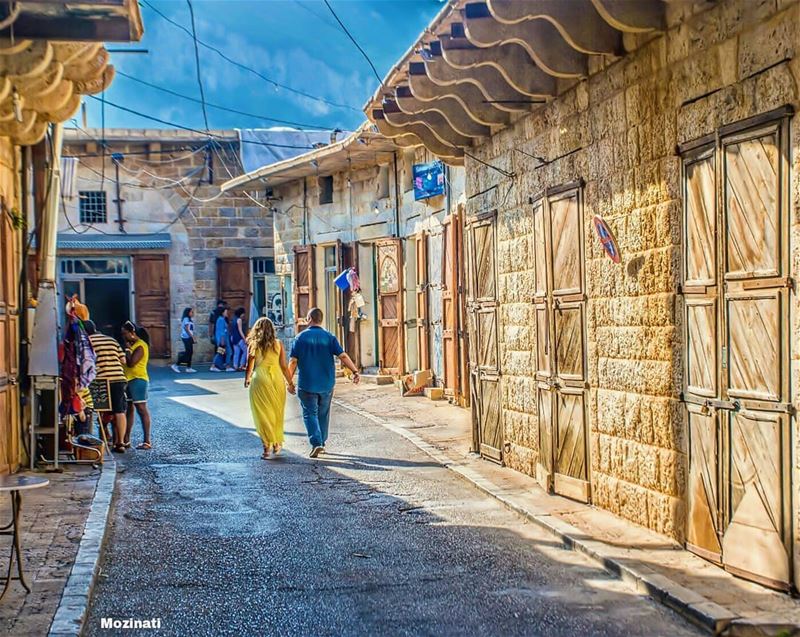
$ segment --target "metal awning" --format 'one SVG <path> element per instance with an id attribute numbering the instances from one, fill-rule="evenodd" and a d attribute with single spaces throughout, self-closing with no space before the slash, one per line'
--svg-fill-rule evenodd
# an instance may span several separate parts
<path id="1" fill-rule="evenodd" d="M 171 237 L 169 233 L 144 234 L 121 234 L 117 235 L 95 234 L 85 234 L 59 233 L 57 239 L 57 250 L 112 250 L 116 251 L 129 250 L 168 249 L 171 245 Z"/>
<path id="2" fill-rule="evenodd" d="M 350 169 L 390 162 L 393 153 L 407 146 L 419 145 L 419 142 L 401 138 L 389 139 L 377 132 L 369 122 L 365 122 L 355 131 L 340 141 L 306 153 L 256 169 L 223 183 L 220 188 L 222 192 L 245 189 L 261 189 L 274 186 L 313 175 L 329 175 Z"/>

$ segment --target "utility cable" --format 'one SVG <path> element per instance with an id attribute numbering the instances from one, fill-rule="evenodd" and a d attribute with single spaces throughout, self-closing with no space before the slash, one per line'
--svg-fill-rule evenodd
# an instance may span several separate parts
<path id="1" fill-rule="evenodd" d="M 209 124 L 201 72 L 198 39 L 197 40 L 194 10 L 191 0 L 186 0 L 189 9 L 191 26 L 191 34 L 194 46 L 196 72 L 199 89 L 201 103 L 205 126 L 206 131 L 209 131 Z"/>
<path id="2" fill-rule="evenodd" d="M 205 102 L 207 107 L 263 121 L 268 121 L 297 127 L 304 130 L 317 130 L 324 131 L 331 130 L 337 126 L 328 127 L 315 124 L 297 122 L 248 112 L 208 102 Z M 203 103 L 198 99 L 175 91 L 166 87 L 161 86 L 136 77 L 119 70 L 115 74 L 135 82 L 177 97 L 198 103 Z"/>
<path id="3" fill-rule="evenodd" d="M 224 136 L 212 132 L 208 132 L 176 123 L 137 111 L 107 100 L 104 103 L 117 109 L 170 127 L 188 131 L 205 136 L 207 135 L 213 138 L 228 141 Z M 295 145 L 281 144 L 251 140 L 241 139 L 240 142 L 269 147 L 308 150 L 313 150 L 313 147 L 309 145 Z M 91 95 L 86 96 L 99 102 L 101 98 Z"/>
<path id="4" fill-rule="evenodd" d="M 328 0 L 323 1 L 337 22 L 351 41 L 361 53 L 370 66 L 381 87 L 383 87 L 383 81 L 370 58 L 337 15 L 333 8 Z"/>
<path id="5" fill-rule="evenodd" d="M 212 51 L 231 64 L 243 70 L 245 70 L 257 76 L 277 89 L 281 88 L 292 93 L 338 108 L 348 109 L 361 113 L 361 109 L 345 104 L 338 103 L 291 87 L 278 82 L 264 75 L 257 70 L 231 58 L 219 49 L 203 41 L 198 39 L 197 42 L 200 46 Z M 147 7 L 163 19 L 191 36 L 191 32 L 185 27 L 179 23 L 173 20 L 157 9 L 147 0 L 141 0 L 142 4 Z"/>

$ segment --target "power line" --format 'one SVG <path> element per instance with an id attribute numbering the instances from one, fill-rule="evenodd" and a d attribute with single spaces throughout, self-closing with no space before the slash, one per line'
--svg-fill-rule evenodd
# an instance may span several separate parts
<path id="1" fill-rule="evenodd" d="M 257 70 L 231 58 L 219 49 L 199 39 L 196 42 L 201 46 L 212 51 L 231 64 L 243 70 L 250 72 L 276 88 L 281 88 L 292 93 L 338 108 L 348 109 L 361 113 L 361 109 L 348 105 L 335 102 L 291 87 L 278 82 L 266 76 Z M 191 32 L 184 26 L 173 20 L 157 9 L 147 0 L 141 0 L 141 3 L 157 14 L 163 19 L 191 36 Z"/>
<path id="2" fill-rule="evenodd" d="M 204 120 L 206 131 L 210 130 L 209 124 L 201 72 L 199 50 L 196 32 L 195 20 L 193 6 L 191 0 L 186 0 L 189 9 L 191 25 L 191 34 L 194 46 L 196 72 Z"/>
<path id="3" fill-rule="evenodd" d="M 201 135 L 206 135 L 213 138 L 228 141 L 225 137 L 215 133 L 203 131 L 198 129 L 179 124 L 137 111 L 110 101 L 105 100 L 105 104 L 113 107 L 119 110 L 174 128 L 176 128 Z M 241 139 L 238 142 L 270 147 L 306 150 L 311 150 L 314 148 L 309 145 L 300 146 L 296 145 L 280 144 L 253 140 Z M 91 99 L 99 101 L 101 99 L 93 95 L 86 95 Z"/>
<path id="4" fill-rule="evenodd" d="M 378 80 L 380 86 L 383 87 L 383 81 L 371 60 L 367 54 L 355 39 L 335 12 L 328 0 L 324 0 L 325 5 L 327 6 L 331 13 L 347 36 L 361 53 L 371 67 L 373 72 Z"/>
<path id="5" fill-rule="evenodd" d="M 309 6 L 299 0 L 295 0 L 295 3 L 299 6 L 319 19 L 320 21 L 334 29 L 344 32 L 337 24 L 333 22 L 328 18 L 318 13 Z"/>
<path id="6" fill-rule="evenodd" d="M 240 115 L 253 118 L 259 120 L 269 121 L 292 126 L 296 126 L 304 130 L 319 130 L 324 131 L 331 130 L 337 127 L 325 127 L 314 124 L 296 122 L 248 112 L 208 102 L 205 102 L 207 107 Z M 173 90 L 136 77 L 121 71 L 117 70 L 116 75 L 171 95 L 197 103 L 203 103 L 198 99 L 178 92 Z"/>

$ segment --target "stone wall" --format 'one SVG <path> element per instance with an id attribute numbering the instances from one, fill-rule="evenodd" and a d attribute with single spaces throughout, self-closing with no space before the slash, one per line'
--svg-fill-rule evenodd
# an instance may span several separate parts
<path id="1" fill-rule="evenodd" d="M 180 150 L 188 145 L 198 149 L 206 143 L 204 139 L 176 140 L 171 147 L 178 149 L 170 153 L 156 152 L 171 148 L 168 142 L 142 143 L 147 131 L 138 131 L 139 138 L 129 141 L 109 141 L 106 155 L 119 151 L 125 156 L 120 170 L 121 194 L 127 233 L 169 233 L 173 242 L 169 251 L 171 339 L 173 355 L 183 350 L 180 340 L 180 319 L 184 307 L 194 307 L 198 341 L 196 350 L 198 360 L 210 360 L 213 348 L 208 338 L 207 317 L 215 306 L 217 295 L 217 258 L 236 257 L 273 257 L 272 215 L 262 202 L 256 202 L 243 193 L 232 193 L 219 197 L 219 184 L 241 173 L 237 142 L 220 142 L 213 156 L 214 182 L 208 185 L 204 151 L 195 152 Z M 59 232 L 83 231 L 78 218 L 77 190 L 106 190 L 109 223 L 96 225 L 88 231 L 120 235 L 116 220 L 114 167 L 112 162 L 98 157 L 80 157 L 74 197 L 65 201 L 67 214 L 59 217 Z M 95 154 L 97 149 L 83 140 L 65 143 L 64 155 Z M 172 131 L 157 131 L 162 137 Z M 113 132 L 107 132 L 108 139 L 113 139 Z M 155 152 L 143 154 L 148 148 Z M 198 185 L 201 176 L 205 181 Z"/>
<path id="2" fill-rule="evenodd" d="M 533 380 L 536 341 L 530 295 L 533 288 L 533 252 L 530 197 L 546 189 L 580 179 L 585 180 L 583 218 L 586 261 L 589 404 L 592 491 L 594 504 L 681 541 L 685 525 L 686 430 L 679 395 L 682 382 L 682 326 L 680 300 L 676 294 L 680 273 L 681 213 L 681 163 L 675 145 L 714 132 L 718 127 L 792 103 L 797 109 L 800 60 L 795 58 L 800 41 L 800 4 L 795 0 L 728 0 L 717 3 L 672 3 L 669 9 L 669 30 L 661 36 L 625 37 L 629 55 L 593 71 L 588 79 L 568 86 L 560 97 L 518 120 L 473 151 L 478 158 L 516 176 L 512 178 L 467 158 L 468 209 L 471 215 L 497 208 L 503 416 L 507 444 L 506 463 L 532 475 L 538 455 L 537 408 Z M 796 115 L 792 124 L 794 169 L 793 176 L 792 244 L 794 268 L 800 265 L 800 189 L 798 164 L 800 124 Z M 616 236 L 623 262 L 616 266 L 602 252 L 590 221 L 595 214 L 602 214 Z M 793 396 L 800 396 L 800 356 L 793 346 Z M 795 485 L 800 484 L 800 448 L 795 447 Z M 793 342 L 800 336 L 800 323 L 795 312 Z M 545 157 L 544 166 L 528 155 Z"/>
<path id="3" fill-rule="evenodd" d="M 440 232 L 443 220 L 447 213 L 447 200 L 445 196 L 434 197 L 424 201 L 414 201 L 410 172 L 413 164 L 427 162 L 435 159 L 422 147 L 396 152 L 397 174 L 400 196 L 399 210 L 396 205 L 395 166 L 391 154 L 381 153 L 374 165 L 356 167 L 333 174 L 333 203 L 319 204 L 319 181 L 316 175 L 305 178 L 305 192 L 302 178 L 276 186 L 273 193 L 281 199 L 274 204 L 274 239 L 276 272 L 286 274 L 293 272 L 293 246 L 305 244 L 326 245 L 339 240 L 345 243 L 357 241 L 366 246 L 377 239 L 395 236 L 407 237 L 423 231 Z M 368 305 L 365 309 L 368 318 L 360 323 L 362 364 L 367 367 L 378 365 L 374 344 L 374 323 L 376 319 L 371 276 L 361 276 Z M 449 174 L 451 190 L 451 213 L 464 190 L 464 169 L 451 166 Z M 366 252 L 360 250 L 361 269 L 368 275 L 372 270 L 363 261 Z M 318 276 L 317 303 L 323 298 Z M 441 290 L 432 289 L 429 293 L 441 295 Z M 320 269 L 321 250 L 316 258 Z"/>

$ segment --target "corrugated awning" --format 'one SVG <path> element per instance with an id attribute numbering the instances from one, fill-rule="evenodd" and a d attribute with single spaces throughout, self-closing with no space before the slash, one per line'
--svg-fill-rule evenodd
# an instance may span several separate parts
<path id="1" fill-rule="evenodd" d="M 57 238 L 57 250 L 132 250 L 165 249 L 171 247 L 171 236 L 167 233 L 145 234 L 122 234 L 118 235 L 90 234 L 79 235 L 70 233 L 60 233 Z"/>

